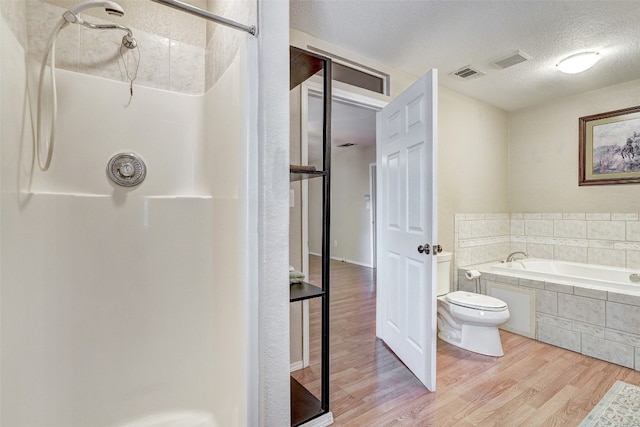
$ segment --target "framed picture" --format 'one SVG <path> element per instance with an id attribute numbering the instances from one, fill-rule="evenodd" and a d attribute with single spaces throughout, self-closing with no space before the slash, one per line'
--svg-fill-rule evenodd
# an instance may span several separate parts
<path id="1" fill-rule="evenodd" d="M 634 183 L 640 183 L 640 106 L 593 115 L 579 118 L 579 185 L 625 184 Z"/>

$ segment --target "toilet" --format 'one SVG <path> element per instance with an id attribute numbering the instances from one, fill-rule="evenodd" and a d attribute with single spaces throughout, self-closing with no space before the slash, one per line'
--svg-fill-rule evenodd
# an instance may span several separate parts
<path id="1" fill-rule="evenodd" d="M 503 356 L 503 352 L 498 327 L 509 320 L 510 314 L 507 305 L 504 301 L 490 296 L 469 292 L 459 291 L 451 292 L 450 267 L 452 254 L 448 252 L 443 252 L 437 256 L 438 269 L 437 312 L 438 338 L 450 344 L 477 353 L 490 356 Z"/>

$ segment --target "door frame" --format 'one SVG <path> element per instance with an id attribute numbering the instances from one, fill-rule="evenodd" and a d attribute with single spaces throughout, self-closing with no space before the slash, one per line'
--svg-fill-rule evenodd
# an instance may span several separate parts
<path id="1" fill-rule="evenodd" d="M 321 96 L 323 87 L 321 79 L 316 81 L 313 76 L 301 84 L 301 107 L 300 111 L 301 131 L 301 159 L 303 164 L 308 163 L 308 100 L 309 96 Z M 380 111 L 388 102 L 351 91 L 334 87 L 332 89 L 332 101 L 336 100 L 376 111 Z M 309 237 L 308 226 L 308 183 L 305 179 L 302 184 L 301 198 L 302 224 L 302 264 L 303 272 L 307 278 L 309 273 L 308 268 L 309 247 L 308 242 Z M 303 367 L 309 367 L 309 356 L 310 349 L 309 344 L 309 306 L 308 301 L 305 301 L 302 308 L 302 327 Z M 376 253 L 373 257 L 374 264 L 376 261 Z"/>
<path id="2" fill-rule="evenodd" d="M 377 268 L 377 231 L 376 227 L 377 221 L 376 209 L 377 203 L 377 163 L 369 163 L 369 211 L 370 227 L 371 259 L 370 263 L 373 269 Z"/>

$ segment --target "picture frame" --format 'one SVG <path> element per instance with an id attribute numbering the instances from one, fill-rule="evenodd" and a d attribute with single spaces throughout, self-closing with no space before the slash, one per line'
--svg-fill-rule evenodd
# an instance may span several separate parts
<path id="1" fill-rule="evenodd" d="M 579 117 L 579 186 L 592 185 L 631 184 L 640 182 L 640 106 L 632 107 L 583 117 Z"/>

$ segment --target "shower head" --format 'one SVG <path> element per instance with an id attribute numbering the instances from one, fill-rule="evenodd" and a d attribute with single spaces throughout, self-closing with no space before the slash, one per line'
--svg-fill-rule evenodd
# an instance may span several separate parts
<path id="1" fill-rule="evenodd" d="M 70 23 L 76 23 L 83 24 L 83 19 L 78 16 L 78 13 L 91 8 L 103 8 L 110 15 L 121 17 L 124 15 L 124 9 L 119 4 L 112 1 L 90 0 L 76 5 L 65 12 L 63 16 L 66 21 Z"/>
<path id="2" fill-rule="evenodd" d="M 124 15 L 124 10 L 119 4 L 112 1 L 94 0 L 90 0 L 76 5 L 63 13 L 63 17 L 64 23 L 61 28 L 71 23 L 79 24 L 92 29 L 119 29 L 127 32 L 122 41 L 122 45 L 129 49 L 133 49 L 137 47 L 137 43 L 133 36 L 131 29 L 119 24 L 96 24 L 86 21 L 77 14 L 83 11 L 92 8 L 103 8 L 108 14 L 120 17 Z"/>

